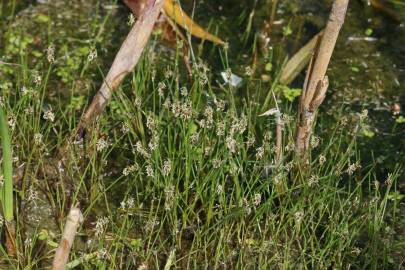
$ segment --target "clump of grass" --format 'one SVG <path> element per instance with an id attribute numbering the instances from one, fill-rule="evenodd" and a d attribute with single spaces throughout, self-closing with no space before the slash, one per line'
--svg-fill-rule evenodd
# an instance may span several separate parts
<path id="1" fill-rule="evenodd" d="M 16 206 L 17 239 L 20 255 L 18 262 L 0 258 L 0 263 L 15 268 L 36 269 L 49 265 L 69 206 L 79 201 L 85 220 L 73 247 L 69 267 L 88 269 L 116 268 L 121 269 L 157 269 L 171 266 L 182 269 L 236 269 L 307 268 L 311 269 L 340 268 L 372 268 L 393 266 L 392 253 L 398 250 L 387 215 L 395 213 L 398 200 L 393 197 L 398 174 L 395 170 L 388 179 L 380 179 L 375 175 L 374 165 L 362 163 L 357 144 L 360 127 L 367 121 L 365 114 L 333 112 L 333 122 L 319 114 L 321 125 L 311 143 L 312 155 L 306 171 L 301 171 L 294 157 L 295 105 L 276 91 L 275 95 L 283 115 L 283 159 L 276 163 L 275 134 L 276 119 L 258 117 L 263 111 L 263 100 L 268 94 L 268 86 L 263 87 L 251 76 L 244 77 L 246 85 L 240 89 L 214 83 L 218 71 L 199 61 L 193 63 L 193 79 L 188 82 L 179 66 L 181 59 L 178 53 L 164 53 L 151 46 L 129 78 L 115 95 L 105 114 L 99 118 L 84 142 L 74 142 L 61 159 L 54 158 L 67 136 L 74 131 L 88 92 L 96 90 L 97 78 L 85 87 L 90 91 L 79 92 L 75 78 L 86 78 L 103 69 L 101 50 L 92 62 L 82 52 L 81 43 L 67 43 L 73 50 L 66 54 L 65 46 L 54 41 L 54 61 L 50 64 L 46 56 L 21 55 L 15 47 L 13 55 L 23 68 L 4 71 L 8 78 L 18 78 L 18 84 L 2 87 L 4 107 L 14 119 L 15 168 L 26 166 L 16 190 L 19 202 Z M 229 69 L 227 51 L 212 52 L 216 58 L 220 53 L 224 62 L 220 70 Z M 105 43 L 112 33 L 107 32 L 103 39 L 98 34 L 97 42 Z M 35 60 L 36 74 L 24 63 Z M 71 57 L 77 61 L 69 68 L 63 60 Z M 92 16 L 92 26 L 96 29 L 103 24 Z M 274 106 L 274 100 L 269 98 L 264 109 Z M 90 35 L 87 42 L 93 45 L 97 40 Z M 54 93 L 55 83 L 62 91 Z M 170 59 L 163 62 L 157 55 Z M 24 85 L 29 92 L 20 91 Z"/>

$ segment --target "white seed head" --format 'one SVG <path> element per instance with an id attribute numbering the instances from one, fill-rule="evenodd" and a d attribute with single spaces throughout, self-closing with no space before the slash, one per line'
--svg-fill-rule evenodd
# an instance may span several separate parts
<path id="1" fill-rule="evenodd" d="M 353 175 L 354 172 L 360 167 L 359 164 L 355 163 L 351 163 L 353 164 L 349 164 L 348 168 L 346 169 L 346 173 L 349 175 Z"/>
<path id="2" fill-rule="evenodd" d="M 135 105 L 138 109 L 141 108 L 142 104 L 142 102 L 141 98 L 137 97 L 136 96 L 134 103 Z"/>
<path id="3" fill-rule="evenodd" d="M 149 149 L 152 151 L 156 150 L 157 149 L 159 145 L 159 141 L 160 141 L 158 133 L 154 133 L 152 137 L 152 138 L 148 144 Z M 150 154 L 146 153 L 148 155 L 143 154 L 146 158 L 146 156 L 150 156 Z"/>
<path id="4" fill-rule="evenodd" d="M 286 151 L 289 152 L 293 151 L 295 149 L 295 145 L 294 142 L 290 141 L 285 148 Z"/>
<path id="5" fill-rule="evenodd" d="M 95 224 L 95 235 L 96 237 L 100 237 L 106 230 L 108 226 L 109 221 L 107 217 L 100 217 L 102 218 L 98 218 Z"/>
<path id="6" fill-rule="evenodd" d="M 38 72 L 34 72 L 33 76 L 33 80 L 35 84 L 37 87 L 41 85 L 42 79 L 40 75 L 39 76 Z"/>
<path id="7" fill-rule="evenodd" d="M 245 75 L 250 77 L 251 76 L 253 75 L 253 69 L 249 66 L 248 65 L 245 69 Z"/>
<path id="8" fill-rule="evenodd" d="M 198 143 L 199 139 L 199 134 L 200 136 L 199 132 L 194 132 L 190 137 L 190 142 L 192 145 L 196 145 Z"/>
<path id="9" fill-rule="evenodd" d="M 129 124 L 127 123 L 122 123 L 121 125 L 121 129 L 120 129 L 123 134 L 127 134 L 130 130 Z"/>
<path id="10" fill-rule="evenodd" d="M 97 58 L 97 52 L 96 48 L 92 48 L 89 53 L 88 56 L 88 62 L 90 62 Z"/>
<path id="11" fill-rule="evenodd" d="M 163 97 L 164 95 L 164 91 L 167 87 L 165 83 L 164 82 L 160 82 L 158 83 L 158 87 L 157 89 L 159 97 Z"/>
<path id="12" fill-rule="evenodd" d="M 38 145 L 41 144 L 42 144 L 43 135 L 40 133 L 35 133 L 34 136 L 34 144 Z"/>
<path id="13" fill-rule="evenodd" d="M 188 95 L 188 92 L 186 87 L 182 87 L 180 90 L 181 95 L 185 97 L 189 96 Z"/>
<path id="14" fill-rule="evenodd" d="M 253 203 L 255 207 L 256 205 L 256 207 L 260 205 L 262 200 L 262 197 L 260 193 L 256 193 L 255 195 L 254 193 L 254 198 Z"/>
<path id="15" fill-rule="evenodd" d="M 107 148 L 109 144 L 108 143 L 103 137 L 102 137 L 98 139 L 96 143 L 96 149 L 99 153 L 100 152 Z"/>
<path id="16" fill-rule="evenodd" d="M 315 175 L 313 175 L 309 178 L 308 182 L 308 186 L 311 187 L 317 185 L 319 181 L 319 177 Z"/>
<path id="17" fill-rule="evenodd" d="M 153 131 L 156 127 L 156 122 L 152 116 L 150 114 L 147 118 L 147 122 L 146 125 L 149 130 Z"/>
<path id="18" fill-rule="evenodd" d="M 235 152 L 236 154 L 237 148 L 237 143 L 235 139 L 233 137 L 229 136 L 226 139 L 226 145 L 230 153 L 234 154 Z"/>
<path id="19" fill-rule="evenodd" d="M 128 166 L 124 168 L 123 173 L 124 176 L 127 176 L 135 172 L 139 169 L 139 165 L 136 163 L 133 164 Z"/>
<path id="20" fill-rule="evenodd" d="M 147 164 L 149 165 L 146 165 L 146 173 L 148 177 L 154 177 L 154 173 L 153 168 L 151 164 Z"/>
<path id="21" fill-rule="evenodd" d="M 16 125 L 16 121 L 14 117 L 15 116 L 10 115 L 8 118 L 8 122 L 7 120 L 8 126 L 9 126 L 11 130 L 15 130 L 14 129 Z"/>
<path id="22" fill-rule="evenodd" d="M 311 139 L 310 143 L 312 148 L 314 148 L 318 147 L 320 142 L 320 138 L 316 136 L 312 136 Z"/>
<path id="23" fill-rule="evenodd" d="M 255 141 L 255 138 L 252 134 L 250 137 L 249 135 L 247 142 L 246 141 L 247 147 L 250 147 L 254 145 Z"/>
<path id="24" fill-rule="evenodd" d="M 163 176 L 168 176 L 170 174 L 171 168 L 171 164 L 172 164 L 170 160 L 168 159 L 166 160 L 165 161 L 163 165 L 162 172 Z"/>
<path id="25" fill-rule="evenodd" d="M 222 121 L 218 123 L 217 126 L 216 133 L 218 137 L 224 136 L 225 135 L 226 123 L 225 121 Z"/>
<path id="26" fill-rule="evenodd" d="M 216 194 L 219 195 L 223 194 L 223 190 L 224 192 L 223 187 L 222 185 L 217 185 L 216 190 Z"/>
<path id="27" fill-rule="evenodd" d="M 130 26 L 132 26 L 135 22 L 135 16 L 131 13 L 128 17 L 127 25 L 128 24 Z"/>
<path id="28" fill-rule="evenodd" d="M 55 55 L 55 47 L 52 43 L 47 49 L 47 59 L 49 63 L 53 63 L 55 60 L 54 53 Z"/>
<path id="29" fill-rule="evenodd" d="M 258 147 L 256 150 L 256 159 L 258 160 L 262 158 L 263 158 L 264 154 L 265 151 L 264 146 L 260 146 L 262 147 Z"/>
<path id="30" fill-rule="evenodd" d="M 242 205 L 247 215 L 250 215 L 252 211 L 249 203 L 247 199 L 245 198 L 243 198 L 242 203 Z"/>
<path id="31" fill-rule="evenodd" d="M 303 219 L 305 214 L 304 213 L 301 209 L 300 211 L 295 212 L 294 215 L 295 220 L 297 223 L 301 223 Z"/>
<path id="32" fill-rule="evenodd" d="M 46 111 L 45 112 L 43 116 L 44 119 L 51 122 L 54 122 L 55 118 L 55 116 L 51 109 L 49 109 Z"/>
<path id="33" fill-rule="evenodd" d="M 360 115 L 359 117 L 361 121 L 362 119 L 362 121 L 366 119 L 367 119 L 368 115 L 368 110 L 366 109 L 364 109 Z"/>
<path id="34" fill-rule="evenodd" d="M 322 165 L 326 162 L 326 157 L 324 155 L 320 155 L 319 158 L 319 164 Z"/>
<path id="35" fill-rule="evenodd" d="M 169 68 L 167 68 L 164 74 L 165 78 L 167 79 L 171 78 L 174 74 L 174 72 Z"/>

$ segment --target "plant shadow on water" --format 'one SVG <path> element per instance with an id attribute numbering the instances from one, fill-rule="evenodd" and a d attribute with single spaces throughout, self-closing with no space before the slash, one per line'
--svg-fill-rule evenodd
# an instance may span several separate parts
<path id="1" fill-rule="evenodd" d="M 258 36 L 264 20 L 269 20 L 270 6 L 266 1 L 225 0 L 221 1 L 181 1 L 184 9 L 200 23 L 229 43 L 228 51 L 193 38 L 196 76 L 206 72 L 199 83 L 190 82 L 176 52 L 159 43 L 159 33 L 155 33 L 141 62 L 115 95 L 106 112 L 94 126 L 96 131 L 84 143 L 84 149 L 75 150 L 64 167 L 58 162 L 54 173 L 48 173 L 47 164 L 75 126 L 85 105 L 98 88 L 129 28 L 127 8 L 112 1 L 50 1 L 46 4 L 16 1 L 15 15 L 5 20 L 0 38 L 0 60 L 21 66 L 0 66 L 2 97 L 7 100 L 8 110 L 19 124 L 14 130 L 15 152 L 26 169 L 16 185 L 21 202 L 20 242 L 26 244 L 21 265 L 28 265 L 33 254 L 44 256 L 31 264 L 33 268 L 47 265 L 51 256 L 44 251 L 53 247 L 73 196 L 84 206 L 85 220 L 82 232 L 76 242 L 72 260 L 83 263 L 83 269 L 106 266 L 103 259 L 119 268 L 156 269 L 168 264 L 171 252 L 176 251 L 177 267 L 206 269 L 270 268 L 274 265 L 288 269 L 296 267 L 318 269 L 351 265 L 375 267 L 379 264 L 394 267 L 403 263 L 401 240 L 405 235 L 403 169 L 397 166 L 405 163 L 405 123 L 401 123 L 402 111 L 394 112 L 393 106 L 405 107 L 405 28 L 367 6 L 361 1 L 351 1 L 347 17 L 328 71 L 331 84 L 325 102 L 321 107 L 315 133 L 322 147 L 313 149 L 313 171 L 309 183 L 288 189 L 278 186 L 276 179 L 292 177 L 290 154 L 286 149 L 286 159 L 279 173 L 273 168 L 264 174 L 262 169 L 270 163 L 273 122 L 256 116 L 269 109 L 262 106 L 287 56 L 291 56 L 325 26 L 332 1 L 279 1 L 268 49 L 261 48 Z M 236 90 L 224 84 L 219 72 L 229 69 L 244 80 Z M 294 115 L 298 100 L 288 101 L 276 87 L 277 99 L 283 111 Z M 51 125 L 42 119 L 50 107 L 61 118 Z M 285 142 L 288 150 L 295 126 L 286 119 Z M 51 43 L 55 48 L 55 61 L 49 71 L 46 50 Z M 31 101 L 23 94 L 12 94 L 12 90 L 20 91 L 24 87 L 37 92 Z M 398 185 L 387 184 L 387 174 L 399 174 Z M 304 73 L 292 83 L 291 88 L 302 88 Z M 405 5 L 392 4 L 400 15 L 405 19 Z M 45 84 L 36 88 L 35 72 L 40 73 Z M 377 256 L 384 241 L 391 241 L 383 253 L 388 255 Z M 358 118 L 368 109 L 368 119 L 358 125 Z M 234 145 L 242 144 L 240 153 L 235 154 Z M 356 142 L 352 142 L 350 131 L 358 134 Z M 30 105 L 35 113 L 21 113 Z M 255 75 L 246 75 L 249 67 L 254 69 Z M 90 62 L 88 56 L 94 51 L 98 52 Z M 344 119 L 348 126 L 337 127 Z M 386 205 L 393 210 L 383 213 Z M 358 172 L 359 162 L 365 171 Z M 82 261 L 82 253 L 90 254 Z"/>

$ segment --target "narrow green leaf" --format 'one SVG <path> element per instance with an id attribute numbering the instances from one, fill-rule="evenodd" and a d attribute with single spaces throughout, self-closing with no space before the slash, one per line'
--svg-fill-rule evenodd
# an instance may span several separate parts
<path id="1" fill-rule="evenodd" d="M 13 194 L 12 171 L 12 161 L 11 146 L 11 142 L 9 134 L 8 127 L 4 112 L 2 108 L 0 108 L 0 136 L 2 141 L 3 159 L 3 164 L 2 164 L 4 180 L 4 184 L 1 191 L 1 198 L 5 221 L 13 221 Z"/>

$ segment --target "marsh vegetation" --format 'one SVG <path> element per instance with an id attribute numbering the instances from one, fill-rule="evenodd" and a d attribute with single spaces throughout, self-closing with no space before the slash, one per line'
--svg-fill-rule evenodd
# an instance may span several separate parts
<path id="1" fill-rule="evenodd" d="M 70 253 L 67 268 L 74 269 L 403 269 L 405 257 L 405 193 L 404 174 L 405 116 L 401 109 L 405 104 L 405 28 L 395 19 L 404 20 L 405 6 L 402 1 L 386 1 L 385 5 L 395 11 L 396 17 L 369 6 L 365 2 L 352 0 L 328 70 L 329 86 L 325 99 L 317 112 L 304 163 L 296 152 L 297 112 L 306 72 L 301 72 L 288 84 L 282 84 L 279 79 L 286 62 L 302 47 L 325 27 L 333 1 L 247 1 L 241 0 L 207 1 L 180 1 L 185 11 L 207 30 L 228 43 L 224 46 L 192 37 L 182 30 L 187 42 L 177 42 L 174 47 L 162 41 L 165 31 L 154 29 L 137 65 L 114 92 L 105 110 L 77 137 L 78 124 L 86 108 L 102 84 L 117 52 L 136 19 L 121 1 L 100 0 L 78 1 L 25 1 L 0 1 L 0 104 L 5 113 L 4 125 L 0 125 L 2 140 L 2 204 L 0 228 L 0 269 L 48 269 L 51 265 L 71 207 L 79 207 L 83 216 Z M 10 178 L 11 166 L 13 183 L 14 255 L 7 248 L 7 219 L 10 214 L 4 208 L 6 180 Z M 188 68 L 184 63 L 184 46 L 191 50 Z M 9 134 L 10 156 L 7 146 L 3 134 Z M 263 30 L 270 35 L 262 39 Z M 272 109 L 275 114 L 262 114 Z M 265 23 L 271 22 L 270 32 Z"/>

